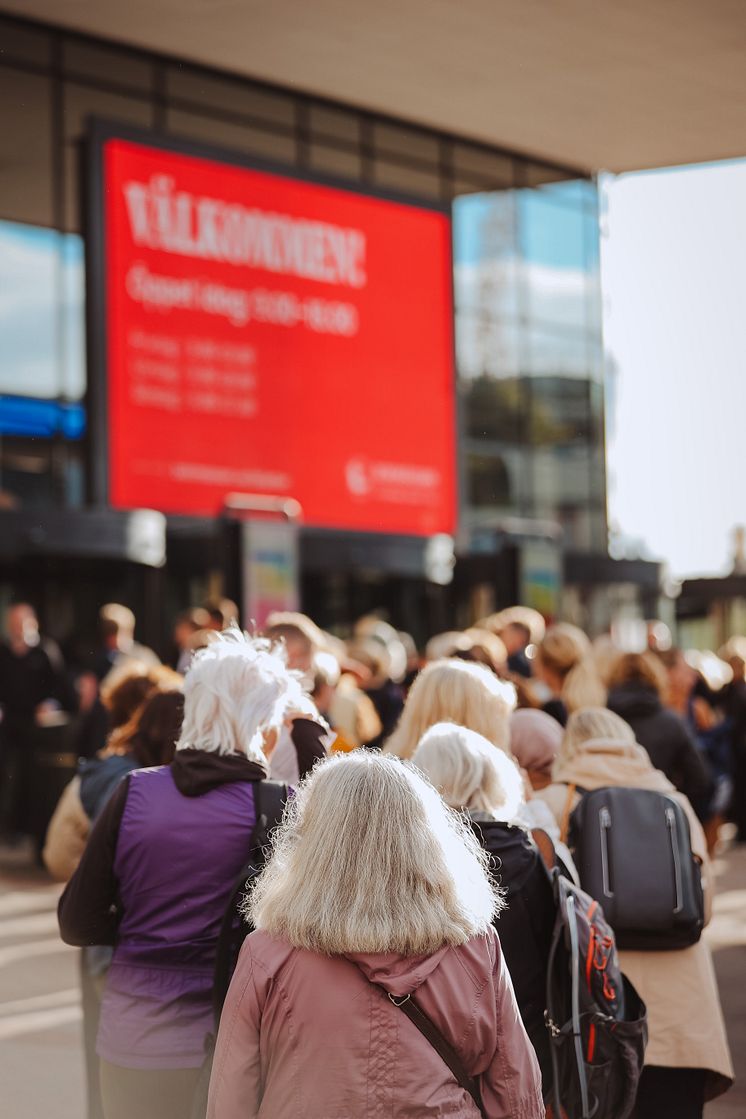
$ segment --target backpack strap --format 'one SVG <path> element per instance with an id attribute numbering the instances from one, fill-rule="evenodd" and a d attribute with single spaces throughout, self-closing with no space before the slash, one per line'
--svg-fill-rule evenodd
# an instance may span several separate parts
<path id="1" fill-rule="evenodd" d="M 560 841 L 566 845 L 569 828 L 569 821 L 574 798 L 577 788 L 575 782 L 567 785 L 567 793 L 560 824 Z"/>
<path id="2" fill-rule="evenodd" d="M 280 823 L 288 797 L 288 786 L 275 781 L 263 780 L 253 783 L 255 815 L 255 824 L 251 834 L 248 859 L 235 881 L 225 909 L 217 941 L 213 983 L 213 1010 L 217 1026 L 235 965 L 236 943 L 243 940 L 243 935 L 235 933 L 238 907 L 246 890 L 247 880 L 257 875 L 265 860 L 264 851 L 268 845 L 271 831 Z"/>
<path id="3" fill-rule="evenodd" d="M 557 862 L 555 849 L 551 838 L 546 831 L 540 828 L 533 828 L 530 834 L 538 850 L 547 871 L 551 872 Z"/>
<path id="4" fill-rule="evenodd" d="M 409 994 L 402 997 L 396 997 L 383 986 L 369 979 L 361 967 L 361 972 L 372 986 L 377 988 L 389 999 L 391 1003 L 402 1011 L 416 1027 L 442 1059 L 462 1088 L 471 1096 L 483 1119 L 487 1119 L 481 1097 L 481 1093 L 477 1079 L 470 1076 L 457 1052 L 445 1038 L 432 1021 L 421 1009 Z"/>

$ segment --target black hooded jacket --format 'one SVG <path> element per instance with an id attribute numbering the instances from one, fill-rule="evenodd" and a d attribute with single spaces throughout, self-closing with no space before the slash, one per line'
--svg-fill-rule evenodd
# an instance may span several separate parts
<path id="1" fill-rule="evenodd" d="M 502 889 L 506 905 L 494 922 L 512 979 L 518 1005 L 525 1028 L 537 1054 L 542 1073 L 543 1089 L 545 1096 L 552 1084 L 550 1049 L 545 1022 L 547 964 L 555 917 L 555 903 L 549 878 L 538 850 L 530 835 L 524 828 L 492 820 L 472 820 L 472 826 L 482 845 L 492 858 L 493 876 Z"/>
<path id="2" fill-rule="evenodd" d="M 685 795 L 696 810 L 705 804 L 710 794 L 712 781 L 706 761 L 685 724 L 677 714 L 665 708 L 655 691 L 637 682 L 631 682 L 610 690 L 608 697 L 608 707 L 631 726 L 639 743 L 646 749 L 655 768 L 661 770 L 681 793 Z"/>

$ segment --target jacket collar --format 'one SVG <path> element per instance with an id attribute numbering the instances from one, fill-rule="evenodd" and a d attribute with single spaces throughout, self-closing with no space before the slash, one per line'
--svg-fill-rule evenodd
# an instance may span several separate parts
<path id="1" fill-rule="evenodd" d="M 251 761 L 243 755 L 235 754 L 223 755 L 208 751 L 190 748 L 177 750 L 170 766 L 175 785 L 183 796 L 199 796 L 221 785 L 240 782 L 257 782 L 267 778 L 267 769 L 258 763 Z"/>

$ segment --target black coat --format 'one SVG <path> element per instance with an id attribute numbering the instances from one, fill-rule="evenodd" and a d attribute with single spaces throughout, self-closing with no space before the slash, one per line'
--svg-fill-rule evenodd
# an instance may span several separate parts
<path id="1" fill-rule="evenodd" d="M 708 801 L 713 781 L 707 763 L 685 723 L 676 713 L 666 709 L 655 691 L 638 683 L 629 683 L 610 690 L 608 698 L 608 707 L 631 726 L 639 743 L 646 749 L 654 766 L 665 774 L 679 792 L 685 794 L 696 811 Z"/>
<path id="2" fill-rule="evenodd" d="M 545 1097 L 552 1084 L 550 1048 L 545 1022 L 547 964 L 555 917 L 555 904 L 550 881 L 537 848 L 526 829 L 495 821 L 474 821 L 472 825 L 479 840 L 492 857 L 494 878 L 503 889 L 506 906 L 495 920 L 502 950 L 510 972 L 522 1020 L 539 1059 Z"/>

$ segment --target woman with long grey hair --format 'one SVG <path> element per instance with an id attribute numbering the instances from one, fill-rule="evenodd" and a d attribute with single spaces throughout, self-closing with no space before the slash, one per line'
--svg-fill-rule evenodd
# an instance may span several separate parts
<path id="1" fill-rule="evenodd" d="M 326 1119 L 330 1116 L 449 1116 L 466 1119 L 481 1114 L 492 1119 L 544 1119 L 539 1069 L 519 1015 L 511 983 L 491 920 L 501 903 L 487 873 L 485 856 L 472 833 L 421 775 L 398 759 L 360 751 L 320 764 L 301 787 L 273 841 L 273 853 L 248 902 L 247 912 L 256 930 L 246 938 L 221 1019 L 210 1089 L 208 1119 Z M 455 1060 L 450 1061 L 423 1030 L 423 1015 Z"/>

